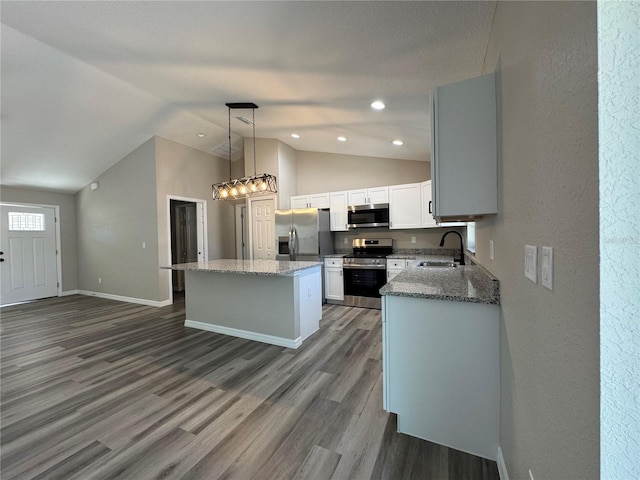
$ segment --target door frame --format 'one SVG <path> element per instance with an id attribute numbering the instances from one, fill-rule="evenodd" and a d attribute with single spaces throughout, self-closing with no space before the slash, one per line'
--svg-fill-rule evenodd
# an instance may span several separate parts
<path id="1" fill-rule="evenodd" d="M 236 259 L 246 260 L 244 253 L 246 247 L 249 243 L 248 238 L 248 233 L 247 216 L 248 216 L 246 203 L 244 204 L 235 204 L 235 226 L 236 248 Z M 244 230 L 246 239 L 242 237 L 243 230 Z M 242 212 L 243 207 L 244 209 L 244 217 L 243 219 Z M 243 239 L 247 240 L 243 247 Z"/>
<path id="2" fill-rule="evenodd" d="M 266 194 L 261 196 L 249 197 L 247 199 L 247 223 L 248 237 L 247 239 L 249 248 L 248 249 L 249 260 L 253 260 L 253 231 L 252 227 L 253 221 L 253 201 L 267 200 L 272 199 L 274 203 L 274 213 L 277 208 L 277 194 Z M 275 223 L 275 217 L 274 220 Z M 275 243 L 275 237 L 274 240 Z"/>
<path id="3" fill-rule="evenodd" d="M 62 254 L 61 245 L 60 222 L 59 223 L 60 213 L 60 205 L 42 204 L 37 204 L 18 202 L 0 201 L 0 206 L 11 206 L 31 208 L 54 208 L 55 224 L 55 240 L 56 258 L 57 280 L 57 296 L 59 297 L 63 295 L 62 290 L 62 265 L 61 260 Z M 77 291 L 73 291 L 69 294 L 77 293 Z"/>
<path id="4" fill-rule="evenodd" d="M 203 253 L 198 255 L 198 261 L 206 261 L 208 258 L 208 245 L 207 206 L 207 200 L 167 194 L 166 201 L 166 208 L 167 228 L 166 230 L 167 246 L 164 256 L 168 265 L 172 265 L 171 254 L 171 200 L 175 200 L 196 203 L 197 228 L 198 251 Z M 173 277 L 170 273 L 168 276 L 168 287 L 170 304 L 173 304 Z"/>

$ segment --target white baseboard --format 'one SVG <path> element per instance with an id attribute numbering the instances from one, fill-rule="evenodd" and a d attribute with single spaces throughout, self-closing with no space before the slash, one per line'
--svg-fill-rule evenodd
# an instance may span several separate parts
<path id="1" fill-rule="evenodd" d="M 505 462 L 501 448 L 502 447 L 498 447 L 497 458 L 497 464 L 499 476 L 500 480 L 509 480 L 509 479 Z"/>
<path id="2" fill-rule="evenodd" d="M 73 290 L 63 291 L 61 292 L 60 296 L 67 296 L 79 294 L 79 290 L 75 289 L 77 290 Z"/>
<path id="3" fill-rule="evenodd" d="M 184 326 L 188 327 L 237 337 L 289 348 L 296 349 L 301 345 L 304 339 L 300 337 L 294 340 L 248 331 L 217 325 L 187 319 Z"/>
<path id="4" fill-rule="evenodd" d="M 139 304 L 160 308 L 166 306 L 173 304 L 170 299 L 163 301 L 155 301 L 144 299 L 123 296 L 104 293 L 81 290 L 78 290 L 76 293 L 83 295 L 91 296 L 130 303 Z"/>

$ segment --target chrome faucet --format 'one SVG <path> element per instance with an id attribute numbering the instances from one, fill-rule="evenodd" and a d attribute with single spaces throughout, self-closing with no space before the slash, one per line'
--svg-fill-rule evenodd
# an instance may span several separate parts
<path id="1" fill-rule="evenodd" d="M 453 233 L 457 235 L 460 239 L 460 250 L 461 252 L 460 265 L 465 265 L 464 256 L 464 247 L 463 238 L 461 234 L 457 231 L 452 230 L 444 233 L 441 239 L 439 246 L 442 247 L 444 246 L 445 238 L 447 235 Z"/>

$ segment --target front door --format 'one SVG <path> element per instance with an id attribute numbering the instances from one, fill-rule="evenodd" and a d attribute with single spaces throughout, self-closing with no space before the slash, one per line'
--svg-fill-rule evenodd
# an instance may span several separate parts
<path id="1" fill-rule="evenodd" d="M 275 259 L 275 203 L 274 199 L 267 199 L 263 200 L 251 201 L 252 215 L 252 245 L 253 259 Z"/>
<path id="2" fill-rule="evenodd" d="M 34 207 L 1 205 L 0 234 L 0 304 L 2 305 L 54 296 L 58 294 L 57 275 L 55 208 L 46 207 Z"/>

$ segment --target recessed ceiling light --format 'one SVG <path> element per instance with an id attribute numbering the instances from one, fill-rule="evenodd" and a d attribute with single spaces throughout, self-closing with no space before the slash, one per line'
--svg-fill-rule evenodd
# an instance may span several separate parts
<path id="1" fill-rule="evenodd" d="M 295 139 L 299 139 L 300 137 L 300 135 L 295 133 L 293 133 L 292 132 L 291 137 Z"/>
<path id="2" fill-rule="evenodd" d="M 393 140 L 392 143 L 393 145 L 400 146 L 404 145 L 404 142 L 400 140 Z"/>
<path id="3" fill-rule="evenodd" d="M 205 137 L 207 135 L 204 133 L 197 133 L 196 135 L 201 138 Z"/>
<path id="4" fill-rule="evenodd" d="M 371 107 L 376 110 L 383 110 L 386 106 L 382 101 L 378 100 L 375 101 L 371 103 Z"/>
<path id="5" fill-rule="evenodd" d="M 340 137 L 337 137 L 337 140 L 341 142 L 345 142 L 347 141 L 346 137 L 342 136 L 338 136 Z"/>

